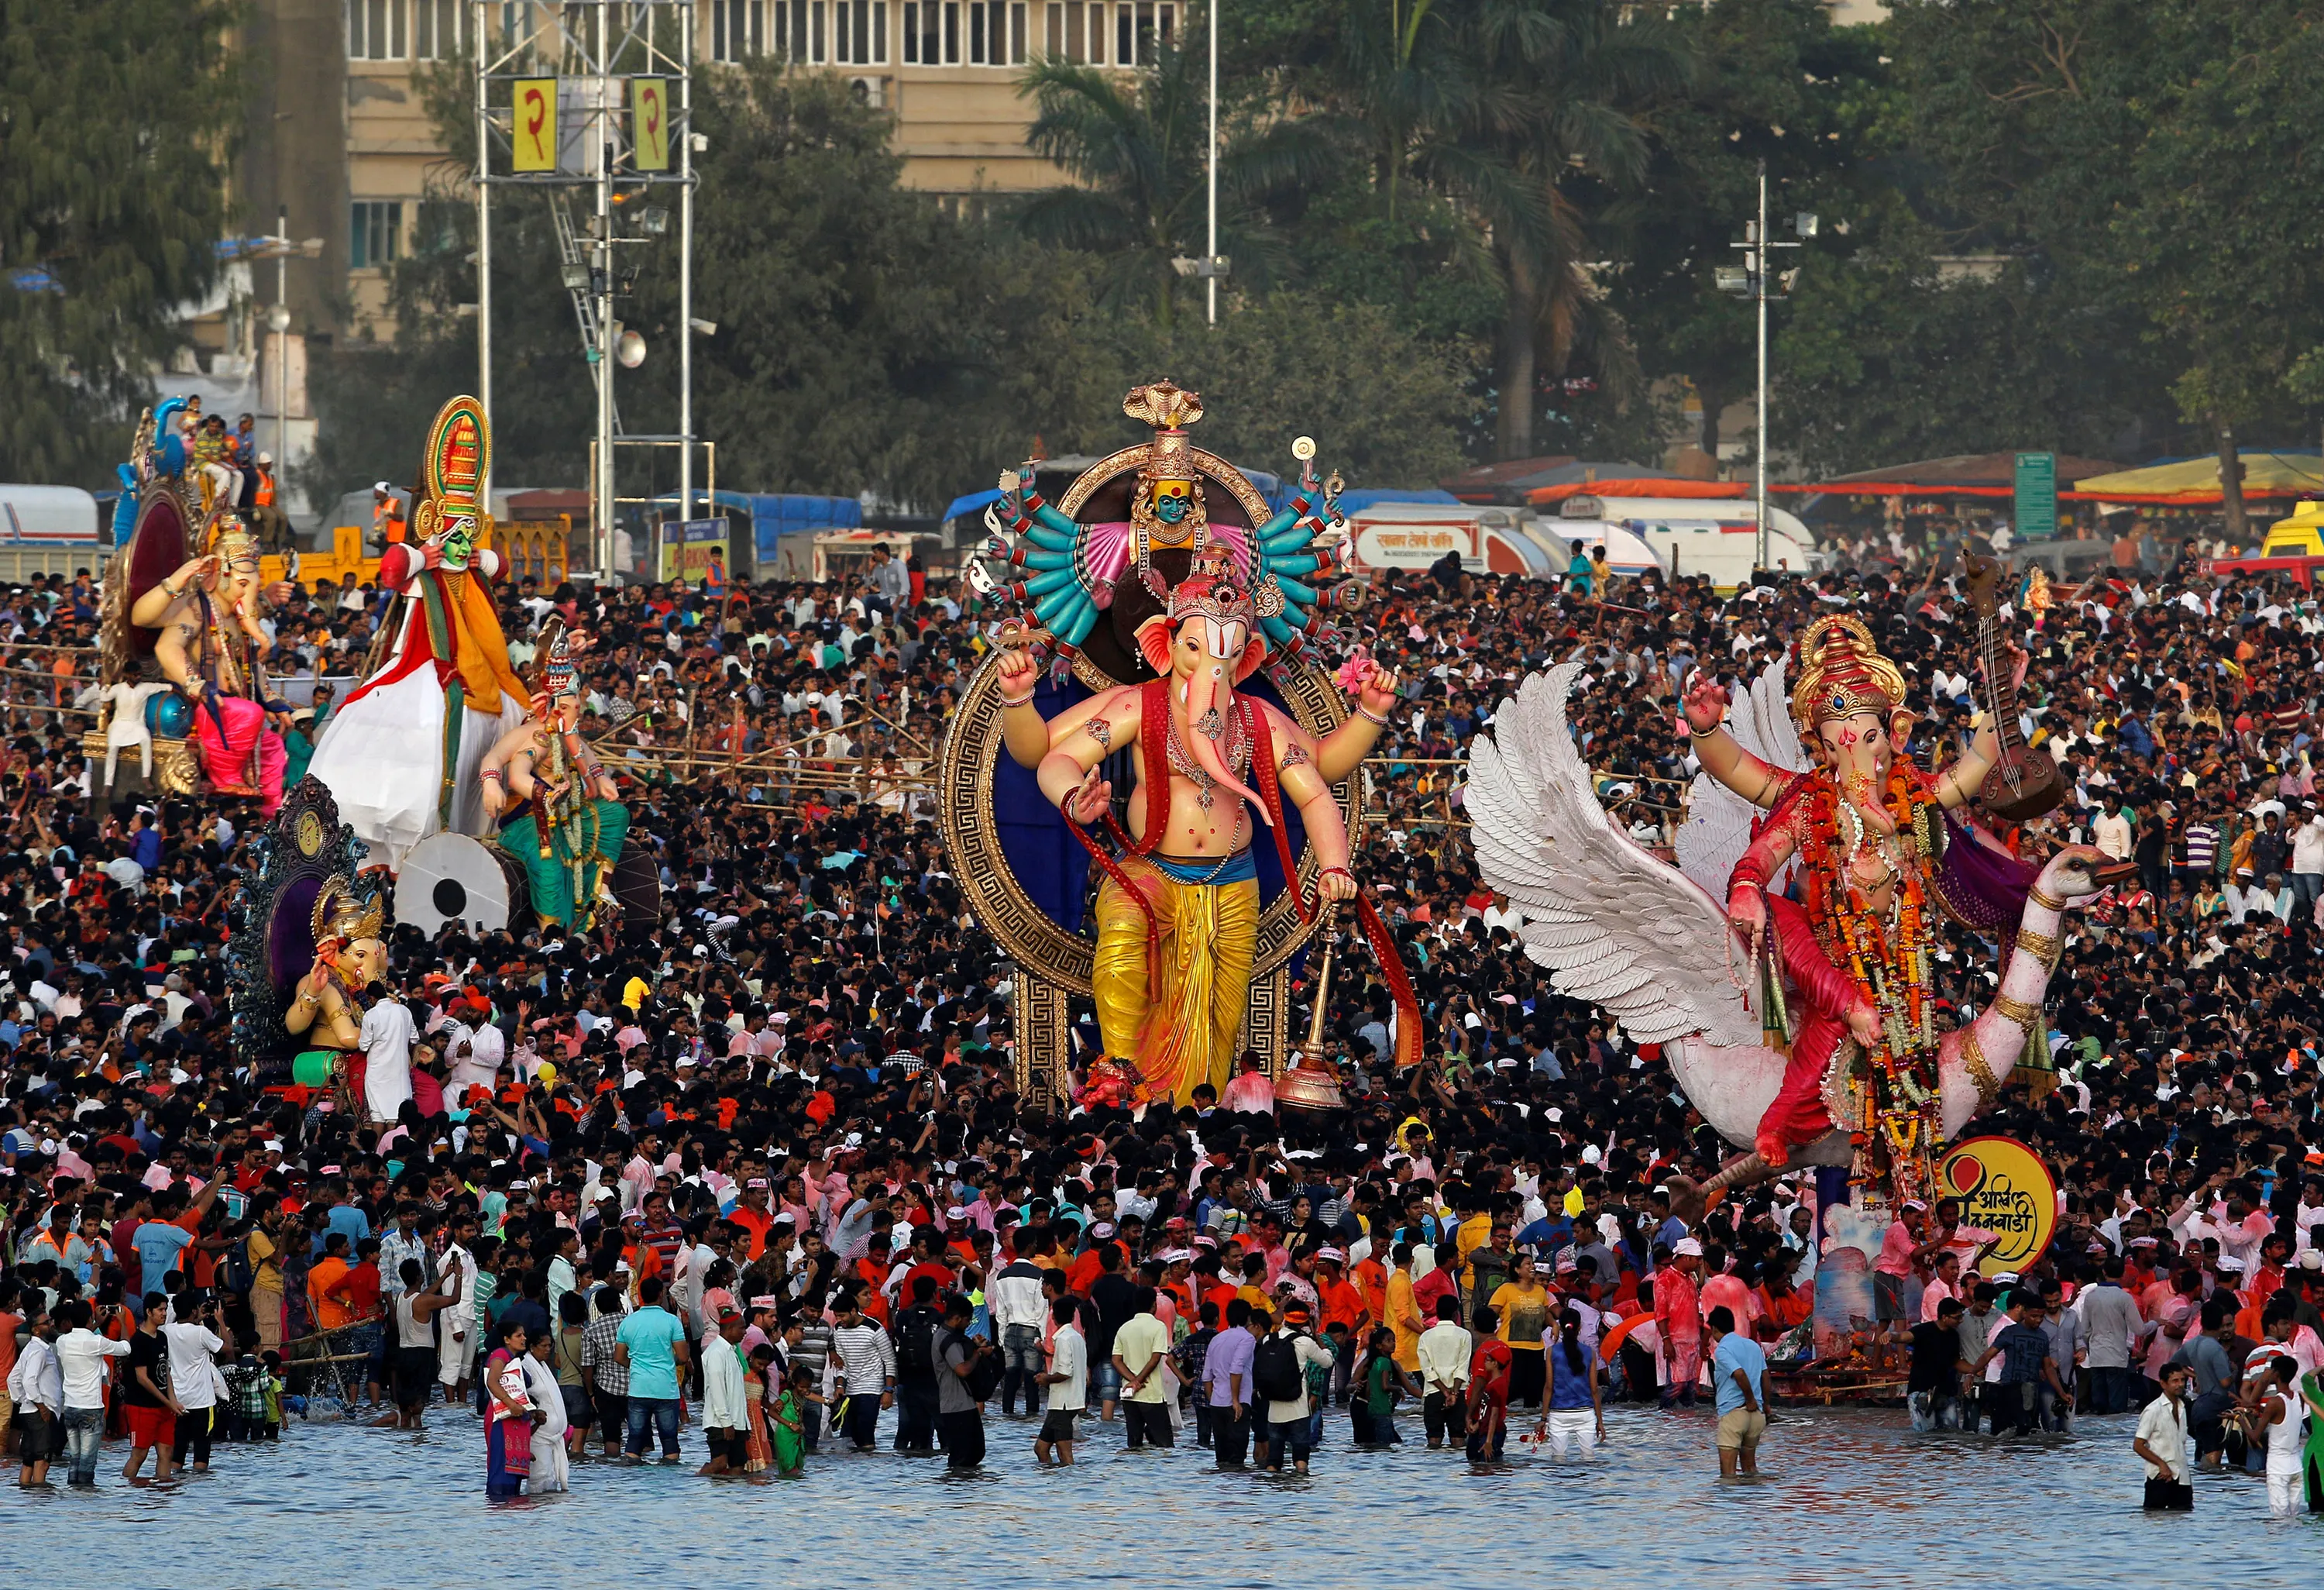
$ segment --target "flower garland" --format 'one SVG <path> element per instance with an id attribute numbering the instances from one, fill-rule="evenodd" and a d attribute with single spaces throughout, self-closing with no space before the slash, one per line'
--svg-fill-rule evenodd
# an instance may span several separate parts
<path id="1" fill-rule="evenodd" d="M 1930 1159 L 1941 1132 L 1933 1003 L 1929 986 L 1934 929 L 1926 838 L 1941 819 L 1932 788 L 1907 765 L 1892 768 L 1882 802 L 1896 827 L 1893 837 L 1873 831 L 1829 777 L 1815 780 L 1802 812 L 1812 843 L 1803 858 L 1805 905 L 1818 941 L 1835 966 L 1845 970 L 1878 1018 L 1879 1036 L 1866 1056 L 1871 1080 L 1862 1118 L 1841 1123 L 1861 1151 L 1877 1135 L 1892 1169 Z M 1868 850 L 1888 862 L 1895 884 L 1886 909 L 1875 906 L 1852 865 Z"/>

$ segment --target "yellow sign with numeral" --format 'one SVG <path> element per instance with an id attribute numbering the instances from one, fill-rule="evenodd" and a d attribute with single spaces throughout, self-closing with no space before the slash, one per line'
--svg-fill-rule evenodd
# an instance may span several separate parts
<path id="1" fill-rule="evenodd" d="M 512 171 L 519 172 L 547 172 L 557 169 L 558 147 L 558 79 L 518 79 L 514 85 L 512 127 Z"/>
<path id="2" fill-rule="evenodd" d="M 631 79 L 632 121 L 632 125 L 634 169 L 649 171 L 664 171 L 669 169 L 670 138 L 669 121 L 668 79 L 636 76 Z"/>

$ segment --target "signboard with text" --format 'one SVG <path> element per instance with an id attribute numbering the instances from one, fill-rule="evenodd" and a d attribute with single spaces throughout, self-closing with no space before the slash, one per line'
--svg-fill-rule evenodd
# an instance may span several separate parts
<path id="1" fill-rule="evenodd" d="M 664 171 L 669 169 L 670 133 L 668 119 L 668 80 L 658 77 L 637 77 L 631 79 L 633 164 L 638 171 Z"/>
<path id="2" fill-rule="evenodd" d="M 516 80 L 513 89 L 512 134 L 512 169 L 518 172 L 546 172 L 557 170 L 559 143 L 558 126 L 558 84 L 555 78 Z"/>
<path id="3" fill-rule="evenodd" d="M 2056 454 L 2049 452 L 2020 452 L 2015 457 L 2013 533 L 2018 540 L 2053 540 L 2057 532 L 2057 498 Z"/>
<path id="4" fill-rule="evenodd" d="M 1456 522 L 1358 521 L 1354 532 L 1353 564 L 1360 569 L 1425 569 L 1450 552 L 1458 553 L 1466 563 L 1481 556 L 1477 528 L 1473 523 Z"/>
<path id="5" fill-rule="evenodd" d="M 657 578 L 664 583 L 683 578 L 690 585 L 706 585 L 714 591 L 723 589 L 728 581 L 730 525 L 724 517 L 687 521 L 663 521 L 659 527 L 659 559 Z"/>
<path id="6" fill-rule="evenodd" d="M 2045 1252 L 2057 1224 L 2057 1185 L 2046 1165 L 2034 1151 L 2019 1141 L 1997 1135 L 1968 1138 L 1954 1145 L 1938 1167 L 1938 1196 L 1960 1198 L 1962 1206 L 1961 1226 L 1985 1229 L 2001 1240 L 1978 1267 L 1983 1274 L 2021 1273 Z"/>

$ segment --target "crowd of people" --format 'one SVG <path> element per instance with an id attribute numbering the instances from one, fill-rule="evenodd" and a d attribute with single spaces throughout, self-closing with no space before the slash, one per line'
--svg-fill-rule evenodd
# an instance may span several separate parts
<path id="1" fill-rule="evenodd" d="M 395 933 L 391 988 L 420 1031 L 413 1100 L 392 1124 L 348 1118 L 327 1098 L 265 1092 L 229 1042 L 225 962 L 257 814 L 233 803 L 128 795 L 84 749 L 97 590 L 56 577 L 0 602 L 8 854 L 0 856 L 0 1348 L 21 1484 L 94 1481 L 104 1439 L 125 1437 L 124 1474 L 207 1465 L 214 1441 L 270 1440 L 318 1402 L 373 1404 L 385 1425 L 482 1419 L 493 1493 L 557 1489 L 576 1460 L 678 1462 L 687 1425 L 703 1428 L 706 1474 L 771 1477 L 879 1443 L 984 1462 L 987 1415 L 1029 1421 L 1030 1460 L 1067 1464 L 1094 1421 L 1138 1447 L 1197 1445 L 1218 1465 L 1305 1469 L 1330 1442 L 1425 1444 L 1493 1462 L 1510 1435 L 1587 1457 L 1611 1402 L 1715 1407 L 1721 1468 L 1750 1472 L 1775 1382 L 1803 1353 L 1816 1273 L 1812 1182 L 1789 1176 L 1678 1219 L 1669 1179 L 1704 1177 L 1729 1152 L 1690 1107 L 1659 1054 L 1553 988 L 1472 865 L 1456 759 L 1527 671 L 1574 656 L 1589 666 L 1572 718 L 1605 801 L 1646 846 L 1667 846 L 1693 771 L 1677 697 L 1697 670 L 1748 680 L 1817 612 L 1857 610 L 1913 685 L 1918 761 L 1932 771 L 1968 744 L 1977 700 L 1973 626 L 1946 558 L 1914 569 L 1845 568 L 1721 596 L 1699 581 L 1431 578 L 1387 583 L 1350 623 L 1407 691 L 1367 773 L 1360 871 L 1401 947 L 1427 1027 L 1421 1064 L 1398 1071 L 1380 968 L 1346 936 L 1322 1025 L 1348 1107 L 1330 1120 L 1277 1105 L 1263 1074 L 1138 1118 L 1081 1098 L 1078 1070 L 1034 1109 L 1014 1056 L 1011 966 L 947 871 L 929 774 L 949 716 L 994 624 L 963 584 L 886 568 L 844 584 L 505 589 L 503 621 L 521 665 L 549 615 L 587 635 L 588 731 L 606 749 L 665 890 L 659 923 L 591 932 Z M 2022 1274 L 1978 1277 L 1986 1240 L 1952 1208 L 1899 1210 L 1856 1351 L 1899 1368 L 1922 1422 L 2021 1430 L 2141 1407 L 2139 1457 L 2171 1504 L 2191 1461 L 2304 1476 L 2304 1505 L 2323 1507 L 2324 1135 L 2316 1091 L 2324 837 L 2311 764 L 2324 611 L 2282 578 L 2217 582 L 2185 558 L 2159 574 L 2112 567 L 2026 624 L 2025 726 L 2067 772 L 2068 803 L 2012 844 L 2090 843 L 2141 864 L 2140 887 L 2107 895 L 2075 920 L 2047 1008 L 2063 1086 L 2043 1099 L 2014 1089 L 1981 1124 L 2033 1146 L 2060 1183 L 2056 1237 Z M 300 687 L 291 759 L 368 650 L 380 598 L 361 587 L 300 592 L 272 613 L 275 678 Z M 1968 1020 L 1994 993 L 1997 946 L 1953 926 L 1935 967 L 1941 1024 Z"/>

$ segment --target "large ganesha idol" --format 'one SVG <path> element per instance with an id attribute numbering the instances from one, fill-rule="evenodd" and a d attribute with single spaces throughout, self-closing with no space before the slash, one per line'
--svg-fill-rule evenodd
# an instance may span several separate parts
<path id="1" fill-rule="evenodd" d="M 1204 1083 L 1223 1094 L 1241 1047 L 1261 930 L 1262 855 L 1270 887 L 1293 889 L 1303 924 L 1320 904 L 1354 900 L 1398 1003 L 1401 1058 L 1417 1056 L 1421 1021 L 1387 930 L 1357 890 L 1346 823 L 1334 791 L 1374 746 L 1396 698 L 1394 676 L 1358 656 L 1336 678 L 1355 700 L 1341 721 L 1313 728 L 1257 689 L 1263 677 L 1287 688 L 1325 626 L 1341 556 L 1309 467 L 1300 493 L 1271 517 L 1246 476 L 1190 442 L 1202 400 L 1164 381 L 1130 392 L 1124 412 L 1151 427 L 1152 440 L 1100 463 L 1055 507 L 1009 475 L 974 574 L 984 590 L 1022 603 L 1038 628 L 1011 624 L 992 669 L 1005 760 L 1023 771 L 1100 872 L 1088 984 L 1104 1047 L 1085 1101 L 1132 1106 L 1164 1098 L 1184 1105 Z M 1314 881 L 1312 896 L 1297 885 L 1302 841 Z M 1081 892 L 1069 884 L 1060 917 L 1077 921 Z M 984 565 L 1015 577 L 1002 585 Z"/>
<path id="2" fill-rule="evenodd" d="M 1678 848 L 1683 872 L 1652 857 L 1605 816 L 1566 725 L 1565 700 L 1581 670 L 1570 663 L 1530 678 L 1471 746 L 1468 801 L 1481 873 L 1519 907 L 1522 941 L 1563 993 L 1602 1005 L 1637 1040 L 1664 1045 L 1688 1100 L 1741 1154 L 1700 1191 L 1749 1184 L 1794 1163 L 1845 1168 L 1854 1202 L 1877 1207 L 1930 1194 L 1945 1147 L 2015 1077 L 2041 1091 L 2054 1084 L 2040 1018 L 2068 904 L 2097 893 L 2111 877 L 2096 850 L 2063 847 L 2037 874 L 1953 813 L 1976 792 L 1995 750 L 1986 737 L 1936 780 L 1911 764 L 1902 680 L 1857 619 L 1843 615 L 1810 625 L 1797 648 L 1803 672 L 1787 699 L 1780 661 L 1730 707 L 1723 691 L 1698 686 L 1686 703 L 1702 766 Z M 2000 987 L 1971 1024 L 1940 1033 L 1930 964 L 1941 912 L 2004 939 Z"/>

